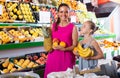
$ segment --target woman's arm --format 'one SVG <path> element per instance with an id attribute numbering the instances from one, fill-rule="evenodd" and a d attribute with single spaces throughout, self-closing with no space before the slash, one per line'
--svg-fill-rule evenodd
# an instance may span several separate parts
<path id="1" fill-rule="evenodd" d="M 73 50 L 76 45 L 77 47 L 78 39 L 78 33 L 77 28 L 78 27 L 74 26 L 72 34 L 72 42 L 73 40 L 72 46 L 68 47 L 65 48 L 65 51 L 69 51 Z"/>
<path id="2" fill-rule="evenodd" d="M 96 56 L 90 57 L 90 59 L 102 59 L 104 57 L 103 54 L 103 53 L 99 45 L 95 39 L 92 43 L 92 45 L 98 53 L 97 54 Z"/>

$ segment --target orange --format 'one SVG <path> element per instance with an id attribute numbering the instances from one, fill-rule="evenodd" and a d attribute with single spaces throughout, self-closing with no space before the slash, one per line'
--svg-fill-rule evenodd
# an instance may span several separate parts
<path id="1" fill-rule="evenodd" d="M 53 47 L 57 47 L 58 46 L 58 42 L 53 42 Z"/>
<path id="2" fill-rule="evenodd" d="M 61 41 L 59 45 L 63 47 L 66 47 L 66 43 L 62 41 Z"/>
<path id="3" fill-rule="evenodd" d="M 53 40 L 53 44 L 55 42 L 59 43 L 59 39 L 55 38 Z"/>

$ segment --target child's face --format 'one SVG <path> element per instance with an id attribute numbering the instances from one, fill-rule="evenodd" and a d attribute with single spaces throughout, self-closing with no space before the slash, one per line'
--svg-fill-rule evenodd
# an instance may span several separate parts
<path id="1" fill-rule="evenodd" d="M 87 22 L 83 23 L 83 26 L 81 28 L 80 34 L 86 35 L 84 34 L 90 34 L 92 30 L 90 27 L 90 24 Z"/>

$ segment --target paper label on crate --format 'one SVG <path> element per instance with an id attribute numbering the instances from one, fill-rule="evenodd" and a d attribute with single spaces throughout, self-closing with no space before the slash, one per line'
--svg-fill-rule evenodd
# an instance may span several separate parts
<path id="1" fill-rule="evenodd" d="M 6 2 L 10 2 L 12 0 L 6 0 Z"/>
<path id="2" fill-rule="evenodd" d="M 35 42 L 42 41 L 44 40 L 44 37 L 37 37 L 36 39 L 35 37 Z"/>
<path id="3" fill-rule="evenodd" d="M 50 12 L 48 12 L 40 11 L 39 14 L 39 19 L 40 23 L 50 23 Z"/>
<path id="4" fill-rule="evenodd" d="M 15 41 L 15 43 L 19 43 L 19 41 Z"/>
<path id="5" fill-rule="evenodd" d="M 71 16 L 71 22 L 76 23 L 76 16 Z"/>
<path id="6" fill-rule="evenodd" d="M 3 13 L 3 7 L 4 6 L 0 5 L 0 15 L 4 14 Z"/>
<path id="7" fill-rule="evenodd" d="M 19 36 L 19 38 L 25 38 L 25 36 Z"/>

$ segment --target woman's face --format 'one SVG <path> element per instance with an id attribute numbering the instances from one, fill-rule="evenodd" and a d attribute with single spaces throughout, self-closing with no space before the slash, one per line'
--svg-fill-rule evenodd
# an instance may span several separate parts
<path id="1" fill-rule="evenodd" d="M 81 28 L 80 34 L 84 34 L 82 35 L 86 34 L 90 34 L 92 30 L 91 28 L 90 30 L 90 26 L 88 22 L 83 23 L 83 26 Z"/>
<path id="2" fill-rule="evenodd" d="M 58 12 L 58 16 L 62 22 L 63 21 L 68 20 L 69 16 L 69 8 L 65 6 L 61 6 L 63 7 L 60 7 Z"/>

